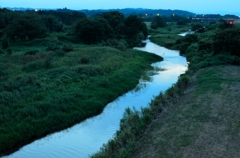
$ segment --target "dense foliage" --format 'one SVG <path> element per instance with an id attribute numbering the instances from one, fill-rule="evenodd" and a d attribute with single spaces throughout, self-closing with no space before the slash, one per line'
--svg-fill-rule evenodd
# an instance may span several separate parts
<path id="1" fill-rule="evenodd" d="M 155 16 L 152 21 L 151 26 L 152 30 L 153 29 L 161 28 L 167 26 L 167 24 L 165 20 L 160 16 Z"/>
<path id="2" fill-rule="evenodd" d="M 0 153 L 2 154 L 16 149 L 34 140 L 52 132 L 66 128 L 87 118 L 101 113 L 105 105 L 120 95 L 134 88 L 146 68 L 150 68 L 150 63 L 163 59 L 155 55 L 134 50 L 128 50 L 124 52 L 108 47 L 99 47 L 74 45 L 72 52 L 67 46 L 63 45 L 55 50 L 45 51 L 43 46 L 35 46 L 38 50 L 28 49 L 34 47 L 29 43 L 23 42 L 29 46 L 22 46 L 12 47 L 12 55 L 6 53 L 0 54 L 0 125 Z"/>
<path id="3" fill-rule="evenodd" d="M 192 64 L 189 66 L 193 66 L 196 68 L 209 66 L 214 65 L 227 64 L 240 65 L 240 53 L 239 55 L 240 46 L 239 48 L 240 42 L 240 27 L 237 25 L 225 25 L 225 23 L 223 28 L 223 23 L 220 21 L 218 25 L 216 25 L 215 29 L 211 29 L 207 30 L 203 33 L 196 34 L 197 38 L 189 40 L 188 39 L 188 43 L 184 48 L 181 53 L 185 54 L 188 60 L 196 64 Z M 181 48 L 181 45 L 188 36 L 185 36 L 181 41 L 179 45 L 179 48 Z"/>
<path id="4" fill-rule="evenodd" d="M 0 157 L 4 154 L 11 152 L 28 143 L 55 131 L 61 130 L 80 122 L 89 117 L 99 114 L 107 104 L 119 96 L 133 88 L 137 85 L 139 79 L 146 69 L 151 69 L 150 63 L 163 60 L 157 55 L 125 48 L 135 46 L 140 44 L 142 39 L 146 38 L 148 34 L 146 26 L 138 16 L 132 15 L 125 17 L 120 12 L 108 12 L 96 17 L 87 17 L 82 13 L 65 9 L 54 11 L 28 11 L 22 12 L 12 11 L 5 9 L 0 9 L 0 115 Z M 84 45 L 86 44 L 97 44 L 95 45 Z"/>
<path id="5" fill-rule="evenodd" d="M 100 17 L 93 19 L 87 18 L 89 19 L 82 19 L 78 21 L 77 21 L 73 27 L 73 32 L 77 39 L 85 43 L 90 44 L 95 43 L 99 43 L 106 40 L 111 38 L 114 39 L 123 40 L 125 41 L 127 45 L 125 46 L 131 47 L 140 45 L 142 40 L 146 38 L 148 34 L 148 31 L 146 26 L 142 20 L 138 16 L 132 15 L 129 16 L 125 18 L 122 13 L 115 11 L 111 11 L 113 12 L 109 12 L 103 13 Z"/>
<path id="6" fill-rule="evenodd" d="M 44 25 L 41 20 L 39 16 L 35 15 L 27 14 L 23 14 L 16 18 L 12 21 L 10 23 L 7 27 L 5 31 L 7 37 L 8 37 L 12 40 L 20 39 L 21 40 L 31 40 L 39 37 L 43 37 L 46 31 Z"/>
<path id="7" fill-rule="evenodd" d="M 102 18 L 96 19 L 95 20 L 91 19 L 84 18 L 77 21 L 74 26 L 74 34 L 78 39 L 87 44 L 89 44 L 98 43 L 102 41 L 113 37 L 113 29 L 111 28 L 106 20 Z"/>
<path id="8" fill-rule="evenodd" d="M 75 42 L 81 42 L 87 44 L 94 44 L 103 43 L 103 45 L 107 43 L 106 41 L 110 39 L 117 40 L 126 47 L 140 46 L 142 40 L 146 38 L 148 34 L 148 31 L 146 26 L 142 19 L 138 16 L 134 15 L 130 15 L 126 17 L 120 12 L 116 11 L 105 12 L 98 16 L 92 17 L 86 17 L 82 12 L 72 11 L 65 9 L 54 11 L 31 11 L 31 10 L 24 12 L 15 12 L 5 9 L 1 9 L 0 19 L 0 36 L 8 38 L 15 42 L 19 40 L 23 41 L 46 37 L 48 33 L 55 32 L 62 32 L 71 26 L 72 30 L 67 33 L 72 36 L 71 40 L 75 40 Z"/>
<path id="9" fill-rule="evenodd" d="M 224 53 L 229 52 L 231 55 L 235 55 L 240 57 L 240 27 L 238 26 L 235 26 L 228 28 L 221 30 L 223 29 L 218 29 L 213 36 L 213 49 L 215 54 L 222 53 Z"/>

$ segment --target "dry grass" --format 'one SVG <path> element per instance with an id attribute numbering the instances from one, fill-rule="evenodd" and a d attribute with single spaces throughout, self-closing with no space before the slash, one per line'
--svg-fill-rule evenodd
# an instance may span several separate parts
<path id="1" fill-rule="evenodd" d="M 205 158 L 227 157 L 236 158 L 240 157 L 240 152 L 239 148 L 240 140 L 240 100 L 239 96 L 240 90 L 240 67 L 230 66 L 217 66 L 203 69 L 197 72 L 192 78 L 188 88 L 186 89 L 185 94 L 178 103 L 167 109 L 156 119 L 150 124 L 145 133 L 135 146 L 137 146 L 133 157 L 142 158 L 150 158 L 169 157 L 173 158 L 177 157 L 194 158 L 200 157 Z"/>

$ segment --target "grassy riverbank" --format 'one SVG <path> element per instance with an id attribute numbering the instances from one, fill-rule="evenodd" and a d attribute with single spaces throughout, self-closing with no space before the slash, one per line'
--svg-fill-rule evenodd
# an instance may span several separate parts
<path id="1" fill-rule="evenodd" d="M 238 146 L 240 138 L 239 134 L 240 130 L 239 122 L 240 118 L 238 114 L 240 111 L 240 101 L 238 96 L 240 87 L 239 67 L 240 63 L 239 54 L 230 49 L 228 50 L 224 49 L 230 45 L 234 48 L 239 46 L 232 42 L 226 44 L 224 41 L 217 45 L 216 38 L 220 41 L 226 38 L 229 39 L 239 38 L 239 26 L 227 26 L 225 23 L 226 29 L 220 22 L 219 26 L 215 24 L 215 29 L 207 29 L 212 28 L 211 24 L 207 26 L 204 33 L 197 33 L 192 36 L 187 36 L 180 40 L 179 45 L 179 49 L 183 47 L 182 51 L 190 62 L 189 70 L 186 74 L 188 77 L 188 84 L 183 90 L 177 102 L 170 104 L 160 113 L 156 117 L 147 127 L 144 132 L 134 145 L 134 148 L 130 155 L 134 158 L 143 158 L 150 157 L 154 158 L 163 157 L 187 157 L 240 157 L 240 153 L 237 146 Z M 229 35 L 228 31 L 235 31 L 234 36 Z M 226 33 L 228 37 L 221 38 Z"/>
<path id="2" fill-rule="evenodd" d="M 153 32 L 153 34 L 150 38 L 151 41 L 157 44 L 167 48 L 170 49 L 174 50 L 178 50 L 176 43 L 177 40 L 181 40 L 183 37 L 178 35 L 178 34 L 189 31 L 189 30 L 191 27 L 191 25 L 189 24 L 183 26 L 179 26 L 175 23 L 172 23 L 172 24 L 165 28 L 160 28 Z"/>
<path id="3" fill-rule="evenodd" d="M 101 148 L 100 152 L 97 153 L 91 157 L 97 158 L 102 157 L 148 158 L 152 157 L 156 158 L 163 157 L 240 157 L 238 146 L 240 138 L 239 134 L 240 130 L 239 122 L 240 118 L 238 114 L 240 110 L 239 102 L 240 102 L 238 95 L 240 86 L 239 68 L 240 62 L 239 53 L 233 53 L 235 49 L 227 49 L 229 44 L 234 48 L 239 45 L 233 45 L 238 42 L 240 30 L 238 26 L 229 26 L 222 28 L 222 24 L 214 26 L 217 30 L 208 29 L 203 33 L 196 33 L 182 38 L 178 41 L 172 40 L 173 44 L 178 44 L 174 47 L 180 49 L 181 53 L 185 55 L 190 63 L 188 72 L 180 76 L 178 82 L 164 93 L 160 93 L 150 104 L 149 108 L 142 109 L 141 112 L 127 109 L 121 121 L 121 127 L 114 138 Z M 229 32 L 235 32 L 229 38 L 235 42 L 226 43 L 226 40 L 222 40 L 222 35 L 229 35 Z M 163 42 L 165 35 L 153 35 L 160 37 Z"/>
<path id="4" fill-rule="evenodd" d="M 184 95 L 175 103 L 168 107 L 153 120 L 144 133 L 135 145 L 135 149 L 134 154 L 130 157 L 143 158 L 150 157 L 154 158 L 163 157 L 187 157 L 239 157 L 240 153 L 238 146 L 240 138 L 239 134 L 240 132 L 240 116 L 238 115 L 240 111 L 240 100 L 238 96 L 240 87 L 239 66 L 214 66 L 212 67 L 202 69 L 192 75 L 187 87 L 184 91 Z"/>
<path id="5" fill-rule="evenodd" d="M 163 60 L 162 58 L 153 54 L 130 49 L 126 51 L 120 51 L 114 48 L 97 46 L 87 46 L 70 43 L 56 44 L 58 41 L 49 41 L 49 39 L 42 39 L 29 42 L 11 42 L 11 52 L 3 52 L 0 55 L 0 131 L 0 156 L 13 151 L 26 144 L 36 139 L 58 130 L 64 129 L 73 125 L 87 118 L 101 113 L 106 104 L 133 88 L 137 85 L 139 79 L 147 69 L 151 69 L 150 63 Z M 53 42 L 57 48 L 47 47 L 43 44 L 47 42 Z"/>

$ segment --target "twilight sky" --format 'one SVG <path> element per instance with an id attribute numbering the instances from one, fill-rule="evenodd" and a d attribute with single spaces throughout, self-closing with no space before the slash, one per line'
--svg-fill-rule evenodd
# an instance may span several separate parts
<path id="1" fill-rule="evenodd" d="M 42 8 L 46 8 L 53 9 L 66 7 L 70 9 L 80 10 L 81 9 L 111 9 L 134 8 L 138 8 L 159 9 L 177 9 L 190 11 L 196 13 L 210 13 L 231 14 L 235 14 L 240 16 L 240 10 L 239 8 L 240 4 L 240 0 L 197 0 L 142 0 L 0 0 L 0 7 L 21 7 Z"/>

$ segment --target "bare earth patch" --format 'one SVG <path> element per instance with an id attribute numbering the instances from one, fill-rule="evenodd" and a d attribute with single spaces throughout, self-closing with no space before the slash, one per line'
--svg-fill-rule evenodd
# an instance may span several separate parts
<path id="1" fill-rule="evenodd" d="M 215 66 L 200 70 L 192 77 L 189 86 L 185 91 L 185 95 L 174 105 L 165 110 L 161 115 L 150 124 L 145 133 L 136 144 L 136 149 L 134 155 L 131 157 L 142 158 L 155 158 L 166 157 L 173 158 L 177 157 L 194 158 L 214 158 L 218 157 L 235 158 L 240 158 L 240 152 L 239 148 L 240 142 L 240 74 L 240 67 L 230 66 Z"/>

